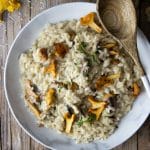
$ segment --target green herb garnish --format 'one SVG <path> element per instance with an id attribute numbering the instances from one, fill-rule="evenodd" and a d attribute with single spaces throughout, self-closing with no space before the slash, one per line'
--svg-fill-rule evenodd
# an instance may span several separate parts
<path id="1" fill-rule="evenodd" d="M 77 123 L 78 126 L 81 127 L 85 121 L 81 118 Z"/>
<path id="2" fill-rule="evenodd" d="M 86 121 L 91 123 L 96 120 L 96 115 L 92 114 L 90 114 L 87 119 L 88 120 Z"/>
<path id="3" fill-rule="evenodd" d="M 62 87 L 58 87 L 58 92 L 60 93 L 62 89 Z"/>
<path id="4" fill-rule="evenodd" d="M 87 43 L 85 42 L 80 42 L 78 50 L 82 53 L 84 53 L 87 57 L 87 59 L 89 63 L 89 65 L 92 65 L 96 63 L 97 64 L 101 63 L 100 62 L 98 57 L 96 53 L 90 54 L 90 53 L 86 51 L 87 45 Z"/>
<path id="5" fill-rule="evenodd" d="M 83 123 L 87 122 L 88 123 L 92 123 L 96 120 L 96 116 L 94 114 L 90 114 L 87 118 L 83 119 L 85 118 L 78 119 L 80 120 L 77 122 L 77 124 L 80 128 L 83 124 Z"/>
<path id="6" fill-rule="evenodd" d="M 97 63 L 98 65 L 99 63 L 100 62 L 97 54 L 95 53 L 91 56 L 93 57 L 93 61 Z"/>
<path id="7" fill-rule="evenodd" d="M 87 48 L 87 43 L 85 42 L 81 42 L 78 49 L 80 52 L 87 54 L 87 52 L 85 50 L 86 46 Z"/>

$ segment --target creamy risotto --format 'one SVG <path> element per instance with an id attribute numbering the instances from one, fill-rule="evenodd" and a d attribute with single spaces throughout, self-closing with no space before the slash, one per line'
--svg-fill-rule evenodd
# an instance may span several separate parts
<path id="1" fill-rule="evenodd" d="M 79 20 L 74 20 L 61 22 L 54 24 L 50 24 L 45 27 L 31 48 L 24 53 L 21 54 L 19 62 L 20 63 L 21 81 L 25 103 L 28 109 L 36 116 L 38 124 L 49 128 L 53 128 L 60 133 L 63 133 L 82 143 L 89 142 L 98 139 L 104 139 L 110 136 L 117 127 L 120 120 L 131 108 L 134 101 L 140 92 L 140 73 L 130 57 L 123 52 L 121 45 L 110 36 L 105 33 L 97 23 L 88 21 L 96 14 L 91 13 Z"/>

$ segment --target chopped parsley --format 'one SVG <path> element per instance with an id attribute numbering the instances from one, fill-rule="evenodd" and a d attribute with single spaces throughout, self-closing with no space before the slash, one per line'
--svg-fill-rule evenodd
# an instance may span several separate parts
<path id="1" fill-rule="evenodd" d="M 85 42 L 80 42 L 78 49 L 81 53 L 84 53 L 87 57 L 87 59 L 89 63 L 89 65 L 99 64 L 100 62 L 97 54 L 96 53 L 90 54 L 90 53 L 86 51 L 87 45 L 87 43 Z"/>
<path id="2" fill-rule="evenodd" d="M 95 52 L 92 56 L 93 62 L 96 62 L 98 65 L 100 62 L 98 56 Z"/>
<path id="3" fill-rule="evenodd" d="M 87 43 L 85 42 L 81 42 L 79 45 L 79 46 L 78 50 L 82 53 L 83 53 L 87 54 L 86 50 L 85 50 L 87 46 Z"/>
<path id="4" fill-rule="evenodd" d="M 59 86 L 58 89 L 59 94 L 60 93 L 62 89 L 63 88 Z"/>
<path id="5" fill-rule="evenodd" d="M 77 124 L 80 128 L 83 124 L 83 123 L 87 122 L 88 123 L 92 123 L 96 120 L 96 116 L 94 114 L 90 114 L 87 118 L 83 119 L 85 118 L 78 119 L 80 120 L 77 122 Z"/>

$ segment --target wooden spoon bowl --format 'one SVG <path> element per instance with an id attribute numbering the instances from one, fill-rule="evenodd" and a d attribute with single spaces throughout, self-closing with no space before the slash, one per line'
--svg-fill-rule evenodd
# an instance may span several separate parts
<path id="1" fill-rule="evenodd" d="M 144 73 L 143 69 L 139 60 L 137 48 L 136 43 L 136 31 L 137 23 L 135 10 L 132 0 L 97 0 L 97 13 L 99 20 L 105 31 L 112 35 L 113 36 L 121 43 L 123 47 L 128 53 L 132 58 L 140 70 L 142 76 Z"/>

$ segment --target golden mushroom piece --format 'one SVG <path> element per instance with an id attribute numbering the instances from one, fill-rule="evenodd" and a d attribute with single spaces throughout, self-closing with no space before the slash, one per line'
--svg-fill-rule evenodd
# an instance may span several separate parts
<path id="1" fill-rule="evenodd" d="M 92 12 L 90 13 L 85 16 L 81 18 L 80 19 L 80 24 L 84 26 L 88 26 L 95 30 L 96 32 L 101 33 L 102 32 L 102 28 L 97 25 L 94 21 L 95 14 L 96 13 Z"/>
<path id="2" fill-rule="evenodd" d="M 64 57 L 65 55 L 68 51 L 68 46 L 66 44 L 62 43 L 55 43 L 54 46 L 54 51 L 56 56 L 59 57 Z"/>
<path id="3" fill-rule="evenodd" d="M 137 83 L 133 83 L 133 94 L 134 96 L 138 96 L 140 92 L 140 88 Z"/>
<path id="4" fill-rule="evenodd" d="M 20 7 L 20 3 L 16 0 L 0 0 L 0 23 L 2 20 L 2 15 L 4 11 L 12 12 L 16 10 Z"/>
<path id="5" fill-rule="evenodd" d="M 118 74 L 114 74 L 107 76 L 107 79 L 111 80 L 120 78 L 120 73 L 116 73 Z"/>
<path id="6" fill-rule="evenodd" d="M 116 73 L 118 74 L 114 74 L 107 76 L 102 76 L 96 81 L 95 86 L 97 90 L 102 90 L 103 87 L 107 87 L 111 85 L 112 83 L 113 85 L 113 81 L 116 79 L 120 78 L 120 73 Z"/>
<path id="7" fill-rule="evenodd" d="M 106 76 L 102 76 L 96 81 L 95 86 L 97 90 L 101 90 L 104 88 L 102 87 L 107 87 L 111 85 L 112 84 L 112 80 L 108 79 Z"/>
<path id="8" fill-rule="evenodd" d="M 114 47 L 115 45 L 116 47 L 116 42 L 114 43 L 108 43 L 102 46 L 104 48 L 110 49 Z"/>
<path id="9" fill-rule="evenodd" d="M 39 96 L 38 96 L 36 92 L 35 94 L 33 83 L 32 84 L 31 80 L 27 80 L 25 81 L 25 85 L 26 89 L 25 87 L 26 93 L 27 98 L 28 97 L 32 97 L 36 100 L 38 100 Z"/>
<path id="10" fill-rule="evenodd" d="M 40 118 L 40 115 L 41 113 L 35 105 L 36 104 L 31 103 L 30 101 L 26 100 L 26 102 L 28 106 L 33 113 L 37 118 Z"/>
<path id="11" fill-rule="evenodd" d="M 51 88 L 47 91 L 45 98 L 47 105 L 50 106 L 53 102 L 54 100 L 55 90 Z"/>
<path id="12" fill-rule="evenodd" d="M 113 50 L 109 51 L 110 55 L 119 55 L 119 52 L 116 50 Z"/>
<path id="13" fill-rule="evenodd" d="M 38 54 L 41 59 L 41 60 L 46 61 L 48 58 L 47 48 L 41 48 L 40 50 L 39 48 Z"/>
<path id="14" fill-rule="evenodd" d="M 113 95 L 113 94 L 105 94 L 103 98 L 103 100 L 107 100 L 115 95 Z"/>
<path id="15" fill-rule="evenodd" d="M 99 101 L 95 100 L 93 96 L 89 96 L 88 99 L 88 100 L 91 104 L 93 106 L 90 108 L 94 109 L 98 109 L 97 108 L 101 107 L 101 106 L 103 102 L 101 101 Z"/>
<path id="16" fill-rule="evenodd" d="M 56 60 L 53 60 L 51 64 L 45 68 L 44 73 L 51 73 L 54 78 L 55 78 L 57 74 L 56 69 L 57 64 Z"/>
<path id="17" fill-rule="evenodd" d="M 105 108 L 107 104 L 106 102 L 101 102 L 99 106 L 99 108 L 95 109 L 91 109 L 90 107 L 89 112 L 96 115 L 96 120 L 98 120 L 101 114 Z"/>
<path id="18" fill-rule="evenodd" d="M 66 133 L 70 133 L 72 125 L 75 119 L 75 114 L 72 114 L 70 117 L 69 113 L 66 113 L 64 116 L 66 123 L 65 131 Z"/>

